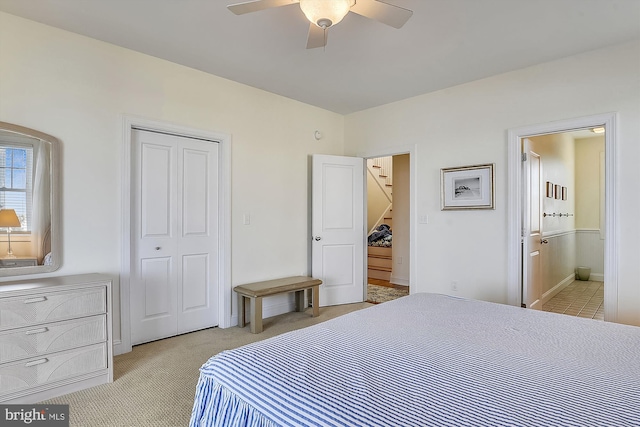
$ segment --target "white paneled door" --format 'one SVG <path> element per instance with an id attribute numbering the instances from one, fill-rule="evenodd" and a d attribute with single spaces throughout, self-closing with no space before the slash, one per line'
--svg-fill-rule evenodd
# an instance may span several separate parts
<path id="1" fill-rule="evenodd" d="M 523 276 L 522 304 L 528 308 L 541 310 L 542 306 L 542 271 L 541 252 L 548 241 L 543 238 L 542 225 L 542 201 L 544 197 L 542 179 L 542 163 L 540 155 L 530 149 L 530 140 L 525 139 L 523 152 L 527 154 L 523 161 L 524 195 L 524 215 L 523 222 L 524 226 L 523 235 Z"/>
<path id="2" fill-rule="evenodd" d="M 133 345 L 218 325 L 218 285 L 217 281 L 218 243 L 218 164 L 219 146 L 216 142 L 135 129 L 132 136 L 133 155 L 132 192 L 131 335 Z"/>
<path id="3" fill-rule="evenodd" d="M 360 158 L 322 155 L 314 155 L 312 168 L 312 276 L 324 281 L 320 288 L 320 306 L 362 302 L 364 297 L 364 160 Z"/>

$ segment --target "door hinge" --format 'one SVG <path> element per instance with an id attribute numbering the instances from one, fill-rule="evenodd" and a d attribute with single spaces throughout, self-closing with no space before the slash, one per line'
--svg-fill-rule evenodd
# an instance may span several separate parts
<path id="1" fill-rule="evenodd" d="M 527 153 L 522 153 L 521 158 L 521 159 L 523 162 L 527 161 Z"/>

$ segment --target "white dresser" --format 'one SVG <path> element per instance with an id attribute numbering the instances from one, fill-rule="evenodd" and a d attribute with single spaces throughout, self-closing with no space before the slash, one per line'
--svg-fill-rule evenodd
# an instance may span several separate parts
<path id="1" fill-rule="evenodd" d="M 35 403 L 57 396 L 113 381 L 112 322 L 111 296 L 112 286 L 110 277 L 98 274 L 86 274 L 16 281 L 0 283 L 0 403 Z"/>

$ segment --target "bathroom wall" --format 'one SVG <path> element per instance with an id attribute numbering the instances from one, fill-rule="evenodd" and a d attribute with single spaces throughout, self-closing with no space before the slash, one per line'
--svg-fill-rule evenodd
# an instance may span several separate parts
<path id="1" fill-rule="evenodd" d="M 549 243 L 542 248 L 541 259 L 543 268 L 542 275 L 542 297 L 543 303 L 572 281 L 576 264 L 575 205 L 575 176 L 574 172 L 575 146 L 573 137 L 566 133 L 530 137 L 532 150 L 541 156 L 542 172 L 542 186 L 543 236 Z M 554 192 L 550 197 L 546 197 L 546 188 L 547 182 L 554 186 Z M 561 193 L 562 187 L 566 188 L 566 200 L 562 200 Z M 555 193 L 560 189 L 557 199 Z"/>
<path id="2" fill-rule="evenodd" d="M 575 226 L 576 230 L 576 243 L 577 247 L 576 256 L 577 265 L 591 268 L 591 280 L 604 281 L 604 246 L 605 240 L 604 229 L 605 179 L 604 158 L 605 146 L 604 135 L 587 138 L 575 138 L 575 172 L 576 198 L 575 202 L 576 214 Z"/>

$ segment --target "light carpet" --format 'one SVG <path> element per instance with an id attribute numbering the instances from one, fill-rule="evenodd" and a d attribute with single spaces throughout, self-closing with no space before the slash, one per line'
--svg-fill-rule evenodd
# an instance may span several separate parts
<path id="1" fill-rule="evenodd" d="M 390 301 L 410 294 L 407 286 L 407 289 L 400 289 L 372 284 L 368 284 L 367 301 L 375 304 Z"/>
<path id="2" fill-rule="evenodd" d="M 225 329 L 213 328 L 174 337 L 134 347 L 132 352 L 114 357 L 114 382 L 52 399 L 42 403 L 70 405 L 70 426 L 95 427 L 115 426 L 122 427 L 147 426 L 154 427 L 167 427 L 188 426 L 194 399 L 195 389 L 201 365 L 214 355 L 222 351 L 322 322 L 347 313 L 371 306 L 367 303 L 322 307 L 317 318 L 310 317 L 310 309 L 305 313 L 292 312 L 263 320 L 264 330 L 261 334 L 251 334 L 248 326 L 242 329 L 235 327 Z"/>

